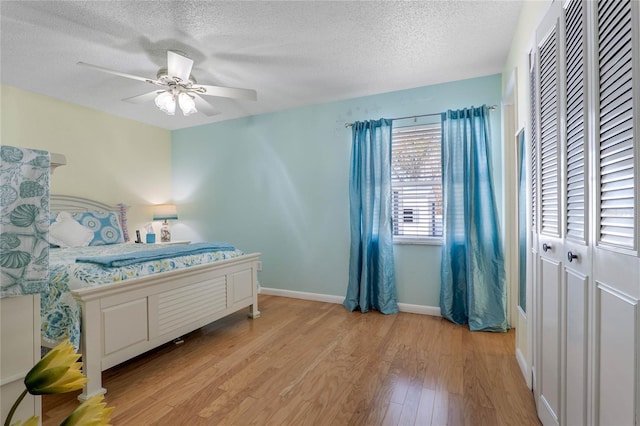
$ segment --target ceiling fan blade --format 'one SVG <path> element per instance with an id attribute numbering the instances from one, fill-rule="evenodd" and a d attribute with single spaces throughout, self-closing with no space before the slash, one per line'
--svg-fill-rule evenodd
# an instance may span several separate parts
<path id="1" fill-rule="evenodd" d="M 198 112 L 201 112 L 208 116 L 218 115 L 220 112 L 215 110 L 213 106 L 208 102 L 204 99 L 195 93 L 190 93 L 194 98 Z"/>
<path id="2" fill-rule="evenodd" d="M 239 99 L 257 101 L 257 92 L 252 89 L 246 89 L 226 87 L 219 86 L 205 85 L 198 84 L 193 86 L 195 89 L 202 88 L 206 91 L 204 92 L 197 91 L 201 95 L 213 96 Z"/>
<path id="3" fill-rule="evenodd" d="M 156 90 L 158 91 L 154 91 L 140 95 L 138 95 L 131 97 L 123 99 L 121 100 L 132 103 L 137 104 L 148 102 L 154 100 L 157 96 L 157 95 L 163 91 L 160 90 Z"/>
<path id="4" fill-rule="evenodd" d="M 184 82 L 188 82 L 191 72 L 193 65 L 193 60 L 177 52 L 168 50 L 167 53 L 167 70 L 169 77 L 177 77 Z"/>
<path id="5" fill-rule="evenodd" d="M 86 63 L 82 62 L 77 62 L 77 65 L 79 65 L 94 69 L 103 72 L 123 77 L 141 81 L 151 83 L 151 84 L 162 85 L 162 83 L 152 79 L 137 76 L 113 70 L 99 66 Z"/>

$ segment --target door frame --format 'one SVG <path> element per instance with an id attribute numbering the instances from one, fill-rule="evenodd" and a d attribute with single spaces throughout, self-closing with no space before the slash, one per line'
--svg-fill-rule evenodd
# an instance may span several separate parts
<path id="1" fill-rule="evenodd" d="M 518 323 L 517 319 L 518 289 L 517 283 L 518 265 L 518 260 L 514 253 L 517 243 L 517 220 L 512 213 L 517 207 L 517 151 L 514 138 L 518 130 L 517 107 L 517 66 L 511 72 L 501 99 L 503 152 L 504 158 L 502 176 L 504 194 L 503 199 L 504 225 L 503 224 L 504 246 L 505 274 L 507 289 L 507 314 L 508 322 L 511 327 L 516 327 Z"/>
<path id="2" fill-rule="evenodd" d="M 509 75 L 509 79 L 503 92 L 502 104 L 503 118 L 504 163 L 503 172 L 505 225 L 504 223 L 505 246 L 505 274 L 507 286 L 508 302 L 507 309 L 510 326 L 516 329 L 515 355 L 517 361 L 528 388 L 532 389 L 533 383 L 532 362 L 533 334 L 531 317 L 528 313 L 532 308 L 531 284 L 527 282 L 526 307 L 524 312 L 519 306 L 519 246 L 518 217 L 512 212 L 517 212 L 519 207 L 518 142 L 518 135 L 523 131 L 525 132 L 524 161 L 523 167 L 528 171 L 528 158 L 527 147 L 529 143 L 529 137 L 526 131 L 527 125 L 520 123 L 518 116 L 518 70 L 516 66 Z M 530 220 L 527 215 L 527 229 L 530 229 Z M 528 212 L 531 201 L 527 201 Z M 527 241 L 527 249 L 531 241 Z M 529 272 L 527 268 L 527 281 Z M 529 269 L 529 264 L 524 266 Z"/>

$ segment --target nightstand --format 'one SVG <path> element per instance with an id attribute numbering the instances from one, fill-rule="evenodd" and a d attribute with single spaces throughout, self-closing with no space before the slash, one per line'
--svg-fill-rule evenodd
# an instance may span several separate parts
<path id="1" fill-rule="evenodd" d="M 160 242 L 154 243 L 157 245 L 186 245 L 190 244 L 190 241 L 188 240 L 175 240 L 177 241 L 164 242 Z"/>

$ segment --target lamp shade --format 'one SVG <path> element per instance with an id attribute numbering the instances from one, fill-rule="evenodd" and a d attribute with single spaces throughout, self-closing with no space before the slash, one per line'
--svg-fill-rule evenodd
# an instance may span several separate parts
<path id="1" fill-rule="evenodd" d="M 197 112 L 194 99 L 186 92 L 181 92 L 178 96 L 179 105 L 184 115 L 187 116 Z"/>
<path id="2" fill-rule="evenodd" d="M 165 91 L 158 94 L 155 99 L 155 103 L 158 108 L 164 112 L 169 115 L 174 115 L 175 111 L 176 101 L 174 93 L 171 91 Z"/>
<path id="3" fill-rule="evenodd" d="M 158 205 L 154 206 L 153 213 L 153 220 L 177 220 L 178 218 L 176 205 L 172 204 L 165 204 L 163 205 Z"/>

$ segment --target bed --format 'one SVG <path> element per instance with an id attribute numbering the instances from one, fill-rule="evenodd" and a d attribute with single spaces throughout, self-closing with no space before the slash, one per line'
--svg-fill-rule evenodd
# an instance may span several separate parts
<path id="1" fill-rule="evenodd" d="M 101 383 L 101 372 L 116 365 L 244 308 L 249 308 L 249 317 L 256 318 L 260 315 L 257 297 L 257 272 L 261 266 L 259 253 L 246 254 L 239 250 L 222 246 L 214 252 L 203 251 L 197 254 L 181 254 L 172 259 L 144 261 L 112 269 L 92 263 L 95 258 L 145 250 L 171 251 L 166 246 L 123 243 L 120 234 L 111 243 L 85 247 L 50 248 L 50 290 L 41 296 L 42 338 L 44 345 L 50 347 L 65 336 L 78 346 L 83 356 L 83 372 L 89 380 L 78 399 L 85 400 L 94 395 L 106 392 Z M 84 212 L 106 212 L 101 217 L 112 217 L 119 209 L 95 201 L 71 196 L 51 195 L 50 207 L 54 215 L 73 215 L 80 223 Z M 108 240 L 113 236 L 103 228 L 100 232 L 96 231 L 96 238 Z M 78 257 L 90 258 L 87 263 L 76 263 Z"/>

